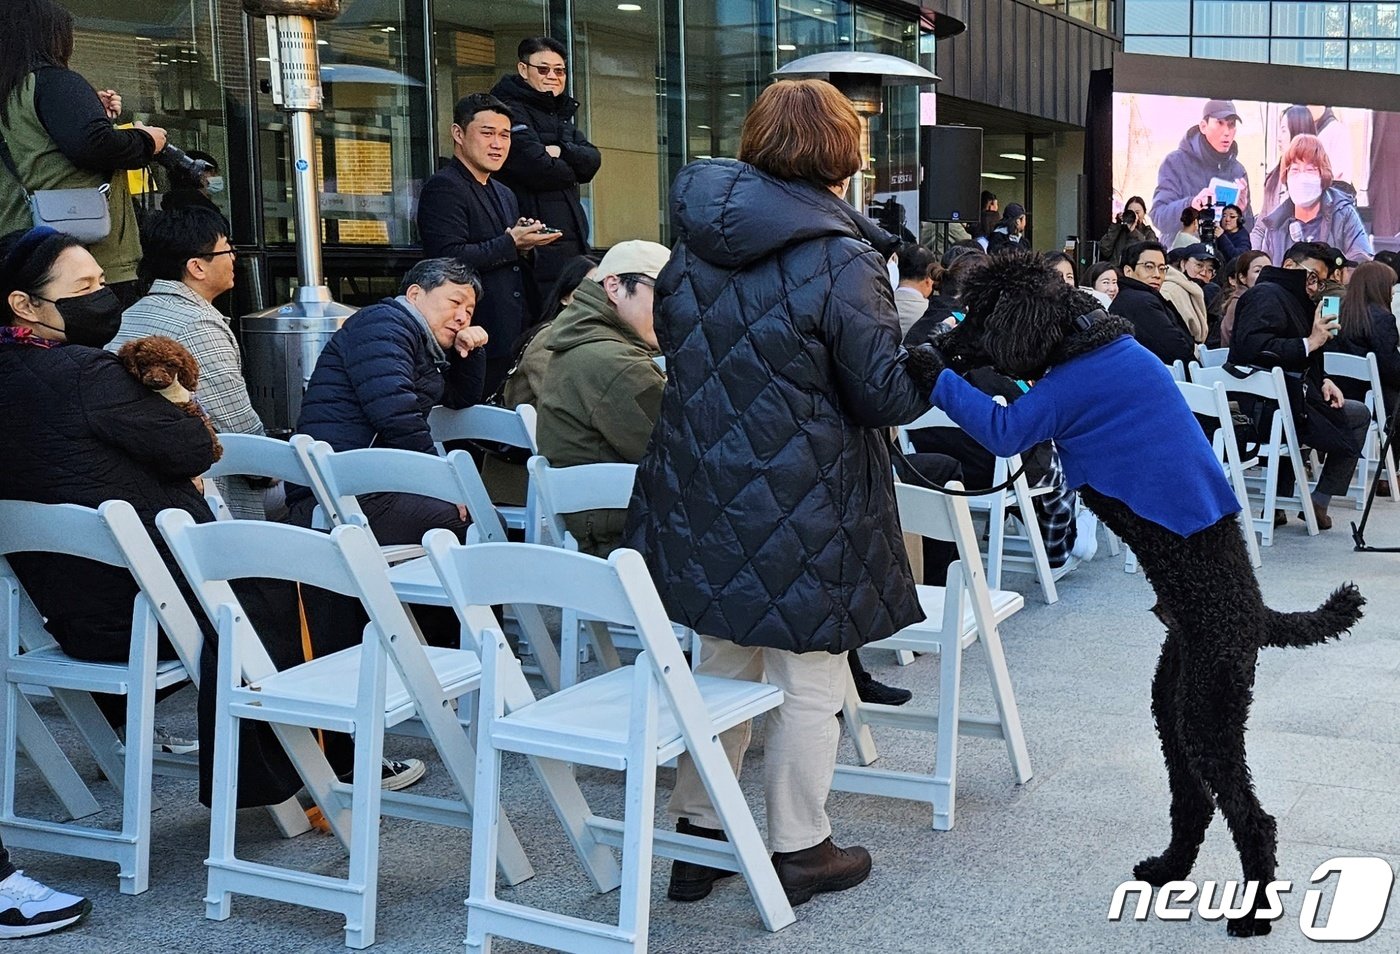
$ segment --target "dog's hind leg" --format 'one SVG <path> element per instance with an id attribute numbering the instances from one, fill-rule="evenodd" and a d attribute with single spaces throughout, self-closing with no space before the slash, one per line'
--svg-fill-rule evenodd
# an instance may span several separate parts
<path id="1" fill-rule="evenodd" d="M 1167 769 L 1171 796 L 1171 838 L 1167 849 L 1160 855 L 1143 860 L 1134 869 L 1134 878 L 1156 886 L 1187 878 L 1193 866 L 1206 831 L 1214 815 L 1214 800 L 1188 755 L 1180 730 L 1178 699 L 1181 662 L 1177 635 L 1169 631 L 1158 664 L 1152 688 L 1152 709 Z"/>
<path id="2" fill-rule="evenodd" d="M 1265 902 L 1265 886 L 1275 878 L 1277 840 L 1275 819 L 1264 810 L 1255 792 L 1246 759 L 1245 732 L 1250 702 L 1254 658 L 1252 653 L 1247 656 L 1203 661 L 1199 666 L 1183 665 L 1182 726 L 1183 736 L 1190 757 L 1215 796 L 1217 805 L 1226 819 L 1241 858 L 1244 880 L 1257 882 L 1255 909 L 1249 915 L 1229 921 L 1228 930 L 1233 937 L 1269 934 L 1273 922 L 1253 916 Z M 1238 671 L 1240 666 L 1247 667 L 1247 673 Z"/>

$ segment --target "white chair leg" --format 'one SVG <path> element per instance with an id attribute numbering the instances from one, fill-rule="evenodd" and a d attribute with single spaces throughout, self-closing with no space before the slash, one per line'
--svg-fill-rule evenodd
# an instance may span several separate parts
<path id="1" fill-rule="evenodd" d="M 520 673 L 511 664 L 510 652 L 502 636 L 499 645 L 480 646 L 480 653 L 496 653 L 496 670 L 502 676 L 489 684 L 485 678 L 479 694 L 478 725 L 478 744 L 475 769 L 474 804 L 481 808 L 472 815 L 472 830 L 466 947 L 473 954 L 490 954 L 491 942 L 487 923 L 491 907 L 495 902 L 495 879 L 499 850 L 498 827 L 495 823 L 495 812 L 500 803 L 500 780 L 501 756 L 491 736 L 491 714 L 503 712 L 501 697 L 507 695 L 503 684 L 511 672 Z"/>
<path id="2" fill-rule="evenodd" d="M 579 635 L 580 623 L 576 611 L 565 609 L 561 615 L 560 648 L 560 689 L 567 688 L 576 684 L 579 677 L 580 658 L 579 653 Z"/>
<path id="3" fill-rule="evenodd" d="M 1005 526 L 1006 516 L 1004 500 L 994 503 L 989 513 L 987 578 L 989 587 L 993 589 L 1000 589 L 1002 585 L 1003 558 L 1005 545 Z"/>
<path id="4" fill-rule="evenodd" d="M 939 711 L 933 780 L 934 784 L 933 829 L 945 831 L 953 828 L 956 791 L 957 752 L 959 736 L 960 692 L 963 660 L 959 637 L 955 634 L 944 641 L 940 655 L 940 684 Z"/>
<path id="5" fill-rule="evenodd" d="M 220 698 L 215 717 L 215 745 L 212 761 L 212 774 L 209 864 L 205 901 L 205 915 L 207 919 L 222 921 L 229 918 L 231 911 L 231 898 L 228 875 L 224 868 L 235 860 L 235 834 L 237 810 L 237 773 L 240 737 L 238 721 L 228 708 L 226 699 Z M 223 635 L 224 621 L 221 617 L 220 624 L 221 634 L 217 672 L 219 696 L 225 696 L 224 689 L 235 684 L 234 668 L 236 655 L 233 651 L 232 641 Z"/>
<path id="6" fill-rule="evenodd" d="M 622 878 L 619 906 L 619 929 L 635 938 L 632 949 L 640 954 L 645 951 L 649 925 L 652 862 L 655 832 L 656 744 L 659 718 L 658 691 L 649 661 L 639 658 L 634 668 L 634 684 L 630 717 L 632 729 L 626 770 Z"/>
<path id="7" fill-rule="evenodd" d="M 151 833 L 152 782 L 156 651 L 158 632 L 154 618 L 148 618 L 144 646 L 133 647 L 134 667 L 129 668 L 126 714 L 127 735 L 123 806 L 122 836 L 132 839 L 133 851 L 121 864 L 118 877 L 122 894 L 138 894 L 147 890 Z"/>
<path id="8" fill-rule="evenodd" d="M 860 765 L 870 765 L 876 761 L 878 754 L 872 732 L 864 716 L 854 679 L 847 666 L 846 686 L 842 710 L 844 727 L 853 742 Z"/>
<path id="9" fill-rule="evenodd" d="M 896 661 L 899 666 L 908 666 L 913 664 L 916 657 L 914 651 L 904 650 L 897 650 L 895 654 Z"/>
<path id="10" fill-rule="evenodd" d="M 346 946 L 355 949 L 362 949 L 374 944 L 376 919 L 380 820 L 383 788 L 380 783 L 384 733 L 377 726 L 358 725 L 354 748 L 354 779 L 352 802 L 352 823 L 348 879 L 352 885 L 361 885 L 361 893 L 347 914 L 345 930 Z M 373 699 L 382 696 L 384 686 L 380 686 Z"/>
<path id="11" fill-rule="evenodd" d="M 1032 777 L 1032 769 L 1003 649 L 998 633 L 994 630 L 980 635 L 1000 724 L 1013 768 L 1020 784 L 1026 783 Z"/>
<path id="12" fill-rule="evenodd" d="M 11 730 L 15 737 L 14 744 L 8 744 L 4 765 L 5 802 L 2 812 L 5 817 L 14 816 L 13 789 L 16 773 L 15 757 L 20 750 L 25 753 L 47 785 L 64 807 L 71 821 L 97 814 L 102 808 L 18 686 L 5 680 L 6 697 L 13 695 L 13 709 L 7 704 L 0 704 L 0 716 L 12 711 L 15 717 L 0 730 L 0 736 L 9 741 Z"/>

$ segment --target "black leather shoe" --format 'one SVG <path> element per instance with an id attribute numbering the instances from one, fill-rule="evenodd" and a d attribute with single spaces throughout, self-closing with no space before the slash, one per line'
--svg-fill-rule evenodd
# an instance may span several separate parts
<path id="1" fill-rule="evenodd" d="M 883 684 L 875 680 L 866 673 L 862 673 L 856 677 L 856 686 L 860 702 L 873 703 L 892 706 L 900 706 L 911 700 L 912 692 L 908 690 Z"/>
<path id="2" fill-rule="evenodd" d="M 679 902 L 696 902 L 709 895 L 717 881 L 734 876 L 737 872 L 720 869 L 681 860 L 673 860 L 667 895 L 669 899 Z M 687 818 L 679 818 L 676 827 L 678 833 L 727 842 L 727 836 L 723 830 L 704 828 L 690 824 Z"/>
<path id="3" fill-rule="evenodd" d="M 864 847 L 839 848 L 829 837 L 816 846 L 796 852 L 772 854 L 772 862 L 791 906 L 799 906 L 819 893 L 841 891 L 857 886 L 868 878 L 872 868 L 872 858 Z"/>

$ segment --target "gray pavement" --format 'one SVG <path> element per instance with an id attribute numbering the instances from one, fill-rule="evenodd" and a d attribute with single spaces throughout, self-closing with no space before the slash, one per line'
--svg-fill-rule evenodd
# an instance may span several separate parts
<path id="1" fill-rule="evenodd" d="M 1139 859 L 1165 847 L 1168 789 L 1148 706 L 1149 684 L 1161 636 L 1147 583 L 1105 552 L 1060 582 L 1061 602 L 1045 606 L 1031 577 L 1012 575 L 1006 583 L 1027 593 L 1027 608 L 1004 625 L 1003 636 L 1035 773 L 1028 785 L 1016 786 L 1001 743 L 965 737 L 961 746 L 956 827 L 933 832 L 927 805 L 835 792 L 828 803 L 839 842 L 866 844 L 875 858 L 874 875 L 859 888 L 797 908 L 798 922 L 778 934 L 765 933 L 741 883 L 728 880 L 703 902 L 681 906 L 665 899 L 666 865 L 654 866 L 650 950 L 657 952 L 1033 952 L 1300 951 L 1316 947 L 1297 928 L 1303 892 L 1316 865 L 1342 855 L 1377 855 L 1400 867 L 1400 602 L 1400 554 L 1355 554 L 1344 522 L 1359 516 L 1336 504 L 1337 528 L 1311 540 L 1295 519 L 1265 551 L 1261 578 L 1267 600 L 1278 609 L 1312 609 L 1338 581 L 1355 579 L 1370 601 L 1363 624 L 1340 643 L 1302 651 L 1267 650 L 1261 655 L 1248 748 L 1262 802 L 1278 818 L 1280 877 L 1296 885 L 1270 938 L 1229 940 L 1220 922 L 1108 922 L 1109 897 Z M 17 862 L 43 881 L 93 898 L 94 914 L 78 929 L 30 943 L 44 952 L 334 952 L 343 950 L 342 922 L 334 914 L 235 896 L 232 919 L 218 924 L 202 918 L 208 813 L 194 802 L 193 782 L 157 779 L 156 792 L 166 803 L 157 815 L 150 890 L 135 898 L 118 894 L 115 866 L 25 850 Z M 391 820 L 383 824 L 377 947 L 382 952 L 456 952 L 463 942 L 469 837 L 463 832 Z M 507 762 L 506 804 L 538 876 L 500 895 L 586 917 L 615 917 L 617 896 L 591 893 L 525 766 Z M 283 842 L 260 812 L 241 815 L 241 849 L 246 856 L 302 865 L 327 874 L 344 873 L 344 858 L 334 839 L 314 834 Z M 915 705 L 936 696 L 938 661 L 931 656 L 899 669 L 890 653 L 869 652 L 866 659 L 878 677 L 915 690 Z M 1193 876 L 1200 881 L 1239 879 L 1239 864 L 1223 820 L 1216 817 Z M 877 735 L 883 765 L 924 767 L 931 761 L 930 739 L 886 729 Z M 599 813 L 620 813 L 619 777 L 581 769 L 583 788 Z M 1368 535 L 1372 543 L 1400 545 L 1400 505 L 1381 500 Z M 964 712 L 991 707 L 978 648 L 968 658 Z M 763 826 L 761 726 L 743 778 L 744 788 Z M 193 731 L 193 700 L 187 691 L 160 705 L 158 717 L 173 728 Z M 1400 952 L 1400 914 L 1358 948 Z M 426 756 L 423 742 L 392 742 L 395 753 Z M 111 790 L 97 785 L 108 823 L 117 818 Z M 431 771 L 421 790 L 443 790 L 445 773 Z M 41 801 L 43 790 L 26 779 L 20 796 Z M 531 949 L 497 941 L 498 954 Z M 78 763 L 87 778 L 96 776 L 90 761 Z"/>

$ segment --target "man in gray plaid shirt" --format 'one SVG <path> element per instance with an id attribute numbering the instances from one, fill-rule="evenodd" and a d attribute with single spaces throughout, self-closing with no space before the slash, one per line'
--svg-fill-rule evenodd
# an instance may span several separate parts
<path id="1" fill-rule="evenodd" d="M 263 435 L 263 424 L 253 410 L 242 370 L 240 349 L 224 315 L 211 302 L 234 286 L 234 251 L 227 236 L 228 226 L 222 215 L 207 208 L 189 207 L 154 213 L 143 225 L 141 274 L 155 279 L 148 293 L 123 313 L 120 331 L 107 348 L 113 352 L 129 340 L 160 334 L 177 340 L 193 355 L 200 368 L 199 386 L 195 396 L 218 432 Z M 262 489 L 241 477 L 218 478 L 218 490 L 235 518 L 265 519 Z"/>

